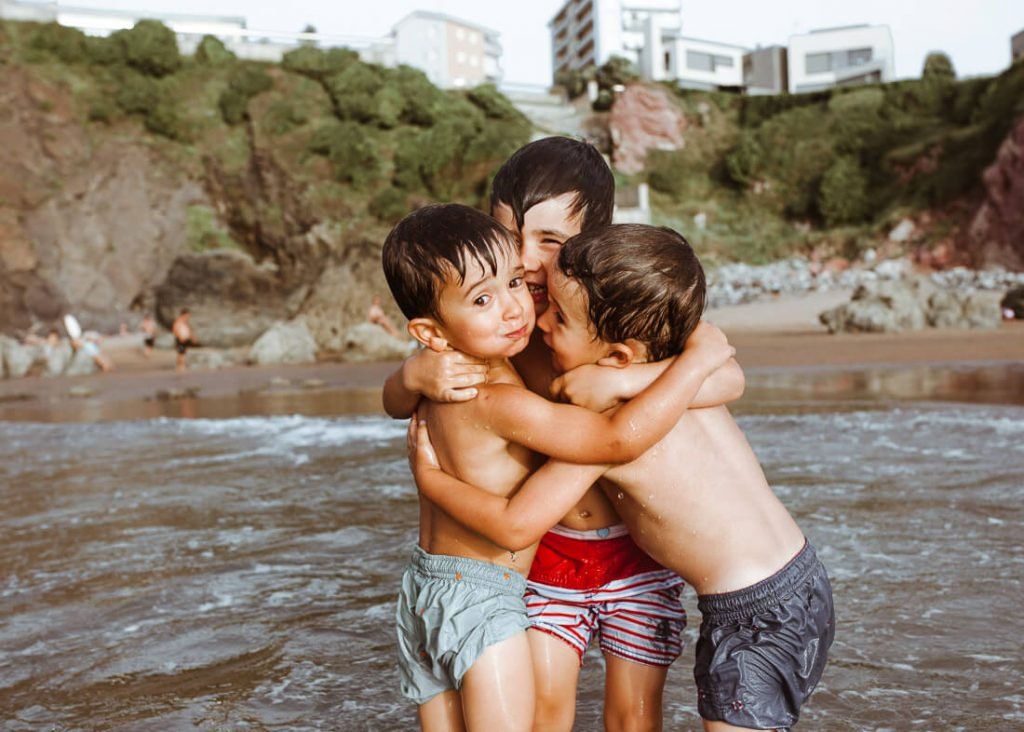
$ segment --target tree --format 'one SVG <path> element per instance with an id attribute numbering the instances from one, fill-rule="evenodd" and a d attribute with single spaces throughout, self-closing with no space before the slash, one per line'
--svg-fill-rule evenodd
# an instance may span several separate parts
<path id="1" fill-rule="evenodd" d="M 923 66 L 922 77 L 923 80 L 931 80 L 943 83 L 948 83 L 954 81 L 956 77 L 955 71 L 951 60 L 944 52 L 930 52 L 926 58 Z"/>

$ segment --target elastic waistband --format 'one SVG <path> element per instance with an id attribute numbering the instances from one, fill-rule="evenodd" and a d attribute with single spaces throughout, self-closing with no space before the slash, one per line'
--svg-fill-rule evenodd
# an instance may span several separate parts
<path id="1" fill-rule="evenodd" d="M 558 525 L 550 528 L 549 533 L 569 538 L 588 541 L 593 541 L 617 538 L 628 534 L 628 530 L 624 524 L 620 523 L 609 527 L 604 527 L 592 530 L 576 530 Z"/>
<path id="2" fill-rule="evenodd" d="M 430 578 L 455 581 L 465 581 L 472 584 L 488 586 L 508 593 L 521 596 L 526 590 L 526 580 L 521 574 L 512 569 L 484 561 L 460 556 L 430 554 L 420 547 L 416 546 L 410 563 L 417 572 Z"/>
<path id="3" fill-rule="evenodd" d="M 794 558 L 775 574 L 755 584 L 743 589 L 725 593 L 698 596 L 698 608 L 703 616 L 716 622 L 729 622 L 736 619 L 765 612 L 777 606 L 801 584 L 820 566 L 816 553 L 812 545 L 805 540 L 804 545 Z"/>

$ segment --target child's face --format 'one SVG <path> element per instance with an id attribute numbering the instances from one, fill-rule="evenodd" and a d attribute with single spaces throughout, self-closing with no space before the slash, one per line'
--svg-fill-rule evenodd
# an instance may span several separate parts
<path id="1" fill-rule="evenodd" d="M 537 318 L 537 325 L 544 333 L 544 341 L 552 352 L 554 367 L 561 373 L 585 364 L 594 364 L 609 353 L 609 345 L 599 339 L 589 319 L 585 292 L 575 280 L 566 276 L 555 268 L 548 281 L 548 308 Z"/>
<path id="2" fill-rule="evenodd" d="M 534 307 L 524 279 L 524 269 L 518 258 L 499 255 L 497 273 L 493 275 L 490 269 L 470 259 L 464 280 L 460 285 L 454 272 L 440 294 L 438 309 L 440 320 L 438 328 L 451 347 L 470 355 L 488 359 L 511 357 L 524 349 L 528 343 L 535 324 Z"/>
<path id="3" fill-rule="evenodd" d="M 577 194 L 570 192 L 541 202 L 529 209 L 525 214 L 522 230 L 518 228 L 511 208 L 503 203 L 497 204 L 492 211 L 493 217 L 515 235 L 520 244 L 521 257 L 526 274 L 525 278 L 538 315 L 544 312 L 548 305 L 548 280 L 553 269 L 560 249 L 565 240 L 581 232 L 581 216 L 572 214 L 571 207 Z"/>

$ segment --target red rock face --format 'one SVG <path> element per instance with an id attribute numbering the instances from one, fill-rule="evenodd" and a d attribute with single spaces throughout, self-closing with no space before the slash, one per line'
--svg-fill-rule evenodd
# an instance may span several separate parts
<path id="1" fill-rule="evenodd" d="M 1024 116 L 1018 121 L 1000 148 L 996 160 L 983 174 L 986 198 L 961 240 L 960 244 L 974 266 L 1000 265 L 1012 270 L 1024 270 Z"/>
<path id="2" fill-rule="evenodd" d="M 683 134 L 687 127 L 687 120 L 681 109 L 673 103 L 665 91 L 632 83 L 621 93 L 611 110 L 609 124 L 613 149 L 613 164 L 619 170 L 630 175 L 642 172 L 648 151 L 652 149 L 681 149 L 684 144 Z"/>

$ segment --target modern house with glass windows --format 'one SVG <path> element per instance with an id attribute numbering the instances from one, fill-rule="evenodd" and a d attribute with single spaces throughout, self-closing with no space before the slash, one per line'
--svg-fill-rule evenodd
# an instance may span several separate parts
<path id="1" fill-rule="evenodd" d="M 831 87 L 890 81 L 894 76 L 894 46 L 889 26 L 858 25 L 818 30 L 790 37 L 788 47 L 788 88 L 791 93 L 810 92 Z"/>

